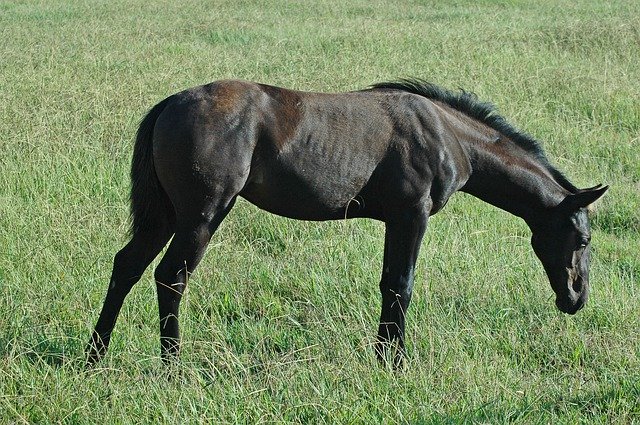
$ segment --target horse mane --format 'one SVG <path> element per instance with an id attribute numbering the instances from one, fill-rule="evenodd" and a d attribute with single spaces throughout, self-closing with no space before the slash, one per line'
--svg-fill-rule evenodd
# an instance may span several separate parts
<path id="1" fill-rule="evenodd" d="M 545 166 L 560 185 L 572 193 L 576 193 L 580 190 L 575 186 L 558 170 L 548 160 L 540 143 L 531 136 L 516 129 L 503 118 L 492 103 L 479 100 L 475 94 L 461 89 L 457 92 L 451 91 L 421 79 L 401 79 L 396 81 L 373 84 L 369 89 L 378 90 L 399 90 L 419 95 L 435 101 L 441 102 L 484 124 L 506 136 L 524 150 L 532 154 Z"/>

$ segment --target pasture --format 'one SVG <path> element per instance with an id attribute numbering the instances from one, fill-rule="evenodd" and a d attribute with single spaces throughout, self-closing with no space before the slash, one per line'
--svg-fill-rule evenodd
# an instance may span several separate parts
<path id="1" fill-rule="evenodd" d="M 422 1 L 196 1 L 72 0 L 5 1 L 0 2 L 0 235 L 0 423 L 523 423 L 628 423 L 640 421 L 640 18 L 636 1 Z M 572 318 L 556 311 L 549 282 L 529 243 L 530 233 L 524 221 L 460 192 L 429 223 L 418 262 L 414 295 L 407 322 L 408 356 L 406 370 L 399 374 L 378 365 L 373 350 L 380 306 L 379 288 L 384 228 L 381 223 L 365 220 L 316 223 L 295 221 L 270 215 L 241 199 L 213 237 L 206 256 L 191 280 L 181 305 L 182 353 L 179 364 L 166 369 L 159 358 L 157 304 L 151 266 L 126 300 L 106 358 L 90 371 L 83 368 L 84 350 L 107 288 L 113 256 L 127 242 L 129 173 L 134 134 L 146 110 L 171 93 L 219 79 L 238 78 L 309 91 L 347 91 L 402 77 L 420 77 L 452 89 L 462 87 L 495 104 L 511 123 L 541 141 L 550 159 L 580 188 L 602 183 L 612 187 L 592 213 L 591 297 L 586 307 Z"/>

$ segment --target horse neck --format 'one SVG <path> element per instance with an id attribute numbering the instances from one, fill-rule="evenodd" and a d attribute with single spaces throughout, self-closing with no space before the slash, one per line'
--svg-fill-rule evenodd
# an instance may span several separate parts
<path id="1" fill-rule="evenodd" d="M 472 169 L 471 175 L 462 190 L 491 204 L 524 219 L 531 226 L 544 215 L 544 211 L 558 205 L 570 192 L 561 186 L 555 179 L 547 164 L 535 154 L 519 146 L 507 137 L 493 131 L 475 140 L 466 143 L 466 148 Z"/>

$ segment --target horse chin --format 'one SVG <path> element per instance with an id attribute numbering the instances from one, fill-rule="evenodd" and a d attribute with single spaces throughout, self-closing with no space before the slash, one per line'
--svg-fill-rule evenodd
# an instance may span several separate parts
<path id="1" fill-rule="evenodd" d="M 569 297 L 564 298 L 556 297 L 555 303 L 558 309 L 562 312 L 571 315 L 575 315 L 583 307 L 585 303 L 581 296 L 574 300 L 576 301 L 570 299 Z"/>
<path id="2" fill-rule="evenodd" d="M 571 315 L 575 314 L 586 304 L 588 297 L 588 279 L 582 278 L 577 269 L 573 268 L 567 268 L 565 273 L 560 274 L 560 276 L 556 276 L 556 286 L 552 282 L 552 287 L 561 289 L 555 291 L 556 295 L 555 303 L 558 309 L 562 312 Z"/>

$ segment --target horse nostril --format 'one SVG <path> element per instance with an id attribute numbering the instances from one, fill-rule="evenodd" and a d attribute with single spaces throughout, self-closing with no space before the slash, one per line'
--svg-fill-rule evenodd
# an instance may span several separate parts
<path id="1" fill-rule="evenodd" d="M 572 288 L 574 292 L 578 293 L 578 294 L 582 292 L 583 288 L 583 283 L 582 279 L 575 279 L 572 284 Z"/>

